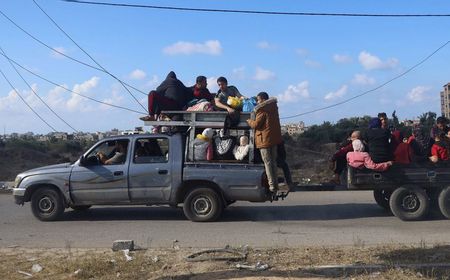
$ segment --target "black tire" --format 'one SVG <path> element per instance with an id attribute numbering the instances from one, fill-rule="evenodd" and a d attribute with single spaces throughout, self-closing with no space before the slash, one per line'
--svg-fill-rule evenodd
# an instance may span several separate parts
<path id="1" fill-rule="evenodd" d="M 428 196 L 424 190 L 420 188 L 412 187 L 401 187 L 394 190 L 390 198 L 390 206 L 391 210 L 394 215 L 402 220 L 407 221 L 422 220 L 428 215 L 430 203 Z"/>
<path id="2" fill-rule="evenodd" d="M 390 210 L 389 200 L 392 193 L 392 191 L 391 190 L 379 189 L 378 190 L 374 190 L 373 194 L 376 202 L 379 206 L 387 210 Z"/>
<path id="3" fill-rule="evenodd" d="M 438 200 L 438 202 L 439 208 L 442 214 L 448 219 L 450 219 L 450 186 L 443 188 L 439 195 Z"/>
<path id="4" fill-rule="evenodd" d="M 91 205 L 80 205 L 74 206 L 75 205 L 69 207 L 76 211 L 85 211 L 89 209 L 90 207 L 91 209 Z"/>
<path id="5" fill-rule="evenodd" d="M 186 217 L 190 220 L 196 222 L 211 222 L 216 220 L 220 217 L 222 213 L 224 208 L 223 201 L 220 195 L 215 191 L 209 188 L 196 188 L 189 192 L 185 198 L 183 205 L 183 210 Z"/>
<path id="6" fill-rule="evenodd" d="M 45 188 L 38 189 L 32 194 L 31 199 L 31 208 L 33 215 L 37 218 L 42 221 L 54 221 L 59 219 L 64 211 L 64 207 L 63 200 L 59 192 L 52 188 L 45 187 Z"/>

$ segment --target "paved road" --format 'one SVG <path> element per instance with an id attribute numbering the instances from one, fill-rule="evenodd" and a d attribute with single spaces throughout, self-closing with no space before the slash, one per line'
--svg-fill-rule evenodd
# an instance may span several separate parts
<path id="1" fill-rule="evenodd" d="M 115 239 L 133 239 L 139 245 L 145 247 L 163 247 L 172 246 L 173 240 L 178 240 L 179 247 L 221 247 L 227 244 L 235 246 L 247 244 L 254 247 L 320 245 L 346 245 L 355 246 L 388 243 L 450 243 L 450 221 L 442 219 L 417 222 L 403 222 L 386 212 L 374 203 L 371 192 L 303 192 L 291 193 L 285 201 L 270 203 L 236 203 L 228 208 L 220 222 L 210 223 L 195 223 L 185 220 L 182 210 L 165 207 L 94 207 L 83 214 L 66 210 L 63 221 L 53 222 L 40 222 L 32 216 L 28 202 L 23 208 L 14 204 L 11 195 L 0 194 L 0 248 L 15 245 L 25 247 L 110 247 Z"/>

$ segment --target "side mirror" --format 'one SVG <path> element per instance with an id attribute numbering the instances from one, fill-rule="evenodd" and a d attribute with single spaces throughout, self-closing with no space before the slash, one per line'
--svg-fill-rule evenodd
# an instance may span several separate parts
<path id="1" fill-rule="evenodd" d="M 84 156 L 85 155 L 82 155 L 79 160 L 80 166 L 85 166 L 86 164 L 86 160 Z"/>

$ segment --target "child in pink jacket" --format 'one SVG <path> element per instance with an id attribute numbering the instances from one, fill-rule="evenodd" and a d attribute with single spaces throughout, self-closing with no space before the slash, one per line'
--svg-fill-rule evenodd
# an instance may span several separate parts
<path id="1" fill-rule="evenodd" d="M 374 163 L 368 153 L 364 151 L 364 146 L 360 139 L 352 140 L 353 152 L 348 152 L 346 158 L 347 156 L 347 161 L 350 166 L 361 169 L 365 167 L 372 170 L 381 171 L 385 171 L 391 166 L 393 162 L 389 161 L 380 163 Z"/>

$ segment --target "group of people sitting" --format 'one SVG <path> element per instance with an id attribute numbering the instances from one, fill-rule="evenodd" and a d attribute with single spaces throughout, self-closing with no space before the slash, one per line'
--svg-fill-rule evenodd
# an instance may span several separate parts
<path id="1" fill-rule="evenodd" d="M 196 84 L 190 87 L 186 87 L 177 77 L 175 73 L 171 71 L 163 82 L 154 90 L 150 91 L 148 98 L 148 110 L 149 114 L 139 119 L 146 121 L 153 121 L 161 119 L 161 111 L 172 111 L 185 110 L 190 107 L 195 108 L 200 111 L 221 110 L 231 113 L 235 113 L 235 108 L 228 103 L 229 97 L 233 97 L 243 99 L 244 97 L 235 86 L 228 86 L 228 80 L 224 77 L 220 77 L 216 80 L 220 90 L 215 94 L 211 94 L 207 87 L 207 78 L 204 76 L 198 76 L 196 79 Z"/>
<path id="2" fill-rule="evenodd" d="M 394 129 L 390 129 L 388 125 L 388 119 L 386 113 L 379 113 L 377 118 L 371 118 L 367 131 L 363 134 L 359 131 L 353 131 L 345 144 L 335 153 L 331 159 L 334 175 L 332 183 L 340 184 L 340 176 L 347 165 L 356 168 L 366 168 L 378 171 L 384 171 L 394 164 L 409 164 L 412 162 L 417 162 L 430 161 L 435 163 L 439 161 L 445 161 L 449 160 L 450 145 L 450 135 L 448 125 L 448 120 L 444 117 L 438 117 L 436 123 L 432 128 L 429 134 L 425 133 L 420 125 L 415 125 L 410 136 L 405 138 L 401 131 Z"/>

